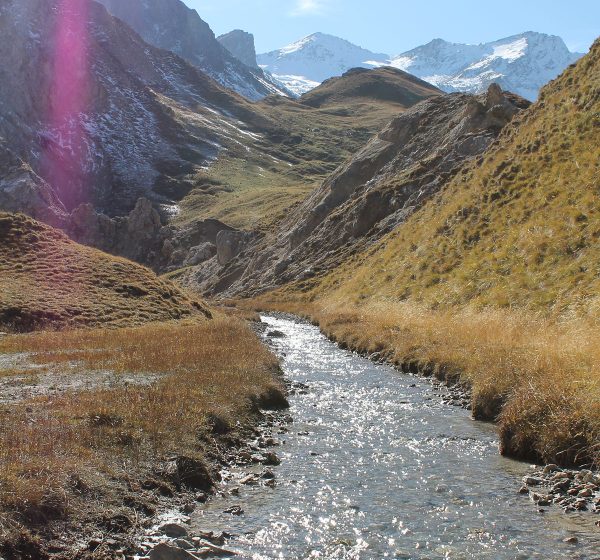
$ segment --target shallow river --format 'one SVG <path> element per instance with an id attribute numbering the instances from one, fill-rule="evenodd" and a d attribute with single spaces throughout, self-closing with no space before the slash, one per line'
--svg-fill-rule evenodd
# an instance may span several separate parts
<path id="1" fill-rule="evenodd" d="M 216 499 L 193 519 L 194 527 L 228 532 L 236 535 L 228 545 L 242 552 L 241 558 L 254 559 L 462 559 L 600 559 L 600 529 L 594 528 L 595 514 L 564 514 L 557 508 L 547 508 L 542 513 L 527 497 L 517 494 L 521 479 L 530 466 L 499 457 L 495 427 L 473 421 L 467 411 L 444 404 L 439 397 L 444 392 L 428 382 L 373 363 L 341 349 L 327 340 L 315 326 L 265 315 L 262 320 L 287 336 L 271 341 L 282 357 L 284 373 L 291 381 L 308 385 L 308 391 L 290 397 L 293 422 L 288 433 L 280 437 L 286 442 L 275 450 L 283 462 L 276 469 L 277 487 L 241 486 L 239 497 L 227 495 Z M 242 506 L 244 514 L 236 517 L 223 511 L 233 505 Z M 580 539 L 577 545 L 562 542 L 573 535 Z"/>

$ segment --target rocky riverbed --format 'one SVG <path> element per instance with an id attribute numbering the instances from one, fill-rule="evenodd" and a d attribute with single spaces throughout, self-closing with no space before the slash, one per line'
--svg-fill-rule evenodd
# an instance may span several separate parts
<path id="1" fill-rule="evenodd" d="M 531 500 L 540 508 L 552 506 L 558 506 L 566 513 L 589 511 L 596 514 L 600 514 L 600 473 L 587 470 L 574 470 L 562 469 L 552 464 L 523 477 L 523 484 L 519 491 L 523 494 L 528 494 Z M 600 528 L 600 517 L 595 524 Z"/>

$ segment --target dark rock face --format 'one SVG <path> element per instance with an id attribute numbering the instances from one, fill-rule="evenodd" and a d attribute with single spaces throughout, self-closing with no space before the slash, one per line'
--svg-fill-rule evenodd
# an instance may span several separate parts
<path id="1" fill-rule="evenodd" d="M 257 63 L 254 36 L 250 33 L 240 30 L 235 30 L 220 36 L 217 39 L 234 57 L 250 68 L 259 68 Z"/>
<path id="2" fill-rule="evenodd" d="M 485 151 L 515 114 L 529 105 L 526 100 L 508 93 L 494 85 L 483 95 L 454 94 L 434 97 L 420 103 L 395 119 L 350 160 L 341 166 L 299 207 L 282 222 L 277 232 L 257 241 L 217 273 L 218 279 L 205 281 L 205 288 L 230 294 L 254 294 L 290 281 L 309 278 L 338 265 L 353 254 L 364 249 L 402 223 L 459 172 L 465 163 L 477 157 Z"/>
<path id="3" fill-rule="evenodd" d="M 126 216 L 113 218 L 98 212 L 89 204 L 81 205 L 66 217 L 63 227 L 70 237 L 80 243 L 98 248 L 106 252 L 123 256 L 131 260 L 145 264 L 159 271 L 171 271 L 186 266 L 195 266 L 210 260 L 217 255 L 217 239 L 220 233 L 238 232 L 217 220 L 204 220 L 196 222 L 185 228 L 177 228 L 167 225 L 163 225 L 159 214 L 148 199 L 140 198 L 131 212 Z"/>
<path id="4" fill-rule="evenodd" d="M 189 8 L 180 0 L 98 0 L 114 15 L 128 24 L 149 43 L 157 47 L 173 52 L 186 60 L 226 87 L 233 90 L 251 100 L 257 100 L 272 94 L 285 94 L 289 93 L 256 65 L 256 56 L 254 52 L 254 65 L 248 65 L 240 60 L 218 41 L 207 23 L 202 20 L 196 11 Z"/>
<path id="5" fill-rule="evenodd" d="M 103 214 L 97 213 L 90 204 L 82 205 L 71 213 L 69 225 L 66 229 L 70 237 L 81 243 L 146 264 L 152 265 L 156 264 L 160 257 L 162 247 L 171 232 L 162 226 L 160 216 L 148 199 L 140 198 L 129 215 L 125 217 L 111 218 Z"/>

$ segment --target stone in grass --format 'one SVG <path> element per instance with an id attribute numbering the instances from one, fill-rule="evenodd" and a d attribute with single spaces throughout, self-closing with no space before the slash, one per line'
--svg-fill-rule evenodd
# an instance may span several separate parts
<path id="1" fill-rule="evenodd" d="M 186 537 L 188 533 L 187 529 L 181 525 L 174 523 L 168 523 L 159 527 L 158 531 L 161 534 L 171 538 Z"/>
<path id="2" fill-rule="evenodd" d="M 199 558 L 190 552 L 176 546 L 165 543 L 159 543 L 149 554 L 149 560 L 196 560 Z"/>

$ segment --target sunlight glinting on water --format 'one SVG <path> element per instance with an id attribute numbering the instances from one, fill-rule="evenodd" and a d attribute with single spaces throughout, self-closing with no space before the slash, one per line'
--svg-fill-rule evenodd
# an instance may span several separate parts
<path id="1" fill-rule="evenodd" d="M 495 427 L 472 421 L 468 411 L 444 404 L 429 382 L 399 373 L 386 366 L 376 365 L 330 343 L 311 325 L 281 318 L 265 317 L 268 327 L 283 332 L 287 336 L 271 340 L 283 357 L 284 374 L 293 382 L 308 386 L 308 392 L 291 396 L 293 424 L 277 452 L 283 462 L 275 471 L 277 487 L 243 486 L 237 496 L 226 495 L 211 502 L 193 521 L 193 526 L 206 530 L 226 531 L 237 535 L 229 545 L 241 551 L 241 557 L 254 560 L 285 560 L 465 559 L 513 560 L 562 558 L 589 559 L 592 551 L 600 549 L 600 538 L 589 515 L 572 514 L 569 518 L 554 509 L 542 514 L 528 499 L 518 494 L 519 481 L 529 466 L 499 456 Z M 563 542 L 563 538 L 576 534 L 584 545 L 576 550 Z M 246 511 L 236 518 L 222 512 L 236 503 Z M 234 471 L 233 485 L 247 473 Z"/>

